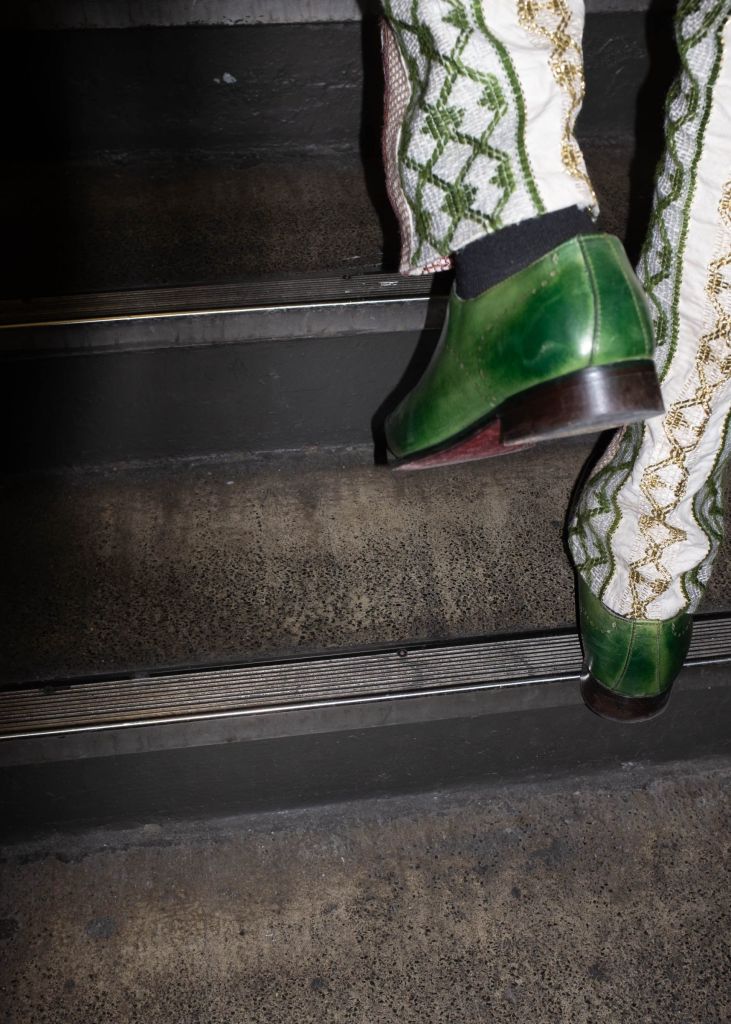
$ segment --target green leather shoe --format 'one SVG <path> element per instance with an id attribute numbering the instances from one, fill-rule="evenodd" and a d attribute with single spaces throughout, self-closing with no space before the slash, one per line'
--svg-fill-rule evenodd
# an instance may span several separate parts
<path id="1" fill-rule="evenodd" d="M 583 699 L 590 709 L 603 717 L 626 721 L 638 721 L 653 717 L 662 711 L 669 698 L 673 682 L 681 670 L 690 645 L 692 630 L 692 615 L 683 612 L 668 620 L 642 620 L 623 617 L 608 609 L 590 590 L 586 583 L 579 577 L 578 593 L 580 633 L 584 654 L 581 688 Z"/>
<path id="2" fill-rule="evenodd" d="M 652 329 L 644 295 L 619 240 L 610 235 L 596 234 L 572 238 L 524 269 L 472 299 L 462 301 L 453 290 L 442 335 L 430 363 L 419 382 L 385 421 L 386 439 L 391 452 L 399 461 L 396 468 L 414 469 L 490 456 L 544 439 L 601 430 L 664 412 L 653 360 Z"/>

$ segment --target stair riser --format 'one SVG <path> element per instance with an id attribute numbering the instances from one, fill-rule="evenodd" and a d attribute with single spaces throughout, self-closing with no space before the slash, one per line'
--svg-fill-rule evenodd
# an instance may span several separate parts
<path id="1" fill-rule="evenodd" d="M 369 17 L 361 23 L 349 23 L 95 30 L 5 32 L 0 74 L 7 95 L 23 80 L 23 102 L 10 105 L 4 128 L 10 151 L 20 158 L 84 158 L 102 153 L 124 156 L 157 153 L 179 159 L 199 153 L 234 154 L 243 159 L 311 151 L 379 153 L 382 116 L 382 72 L 377 20 Z M 625 136 L 656 127 L 664 91 L 676 65 L 668 13 L 589 13 L 585 33 L 586 97 L 578 132 L 585 136 Z"/>
<path id="2" fill-rule="evenodd" d="M 6 421 L 2 465 L 9 470 L 51 469 L 136 460 L 169 459 L 322 446 L 370 445 L 373 441 L 371 418 L 407 368 L 420 335 L 416 330 L 402 332 L 266 342 L 250 342 L 100 354 L 50 357 L 8 361 L 3 368 L 3 405 Z M 437 336 L 433 330 L 425 341 L 427 350 Z"/>
<path id="3" fill-rule="evenodd" d="M 266 715 L 247 721 L 246 734 L 228 720 L 127 730 L 124 737 L 107 737 L 103 754 L 93 738 L 77 737 L 64 753 L 55 737 L 5 742 L 0 747 L 0 807 L 6 840 L 101 825 L 120 827 L 179 818 L 196 819 L 370 796 L 410 792 L 478 782 L 541 779 L 637 765 L 727 755 L 731 749 L 727 722 L 731 707 L 727 664 L 694 668 L 681 677 L 666 713 L 654 722 L 638 725 L 611 724 L 591 715 L 580 703 L 576 680 L 558 684 L 562 692 L 552 706 L 536 706 L 505 712 L 492 706 L 490 695 L 427 696 L 403 702 L 401 710 L 388 706 L 296 712 L 288 728 L 277 722 L 273 739 Z"/>
<path id="4" fill-rule="evenodd" d="M 97 0 L 92 6 L 83 0 L 66 0 L 62 5 L 56 0 L 36 0 L 32 5 L 19 0 L 8 1 L 0 15 L 0 27 L 41 29 L 167 27 L 196 26 L 231 26 L 251 24 L 294 24 L 359 21 L 365 16 L 377 17 L 381 10 L 380 0 L 245 0 L 206 0 L 205 6 L 191 4 L 185 0 L 146 0 L 145 5 L 134 5 L 122 0 Z M 586 8 L 590 13 L 646 11 L 650 6 L 656 11 L 661 8 L 672 9 L 672 0 L 660 0 L 651 4 L 646 0 L 587 0 Z"/>

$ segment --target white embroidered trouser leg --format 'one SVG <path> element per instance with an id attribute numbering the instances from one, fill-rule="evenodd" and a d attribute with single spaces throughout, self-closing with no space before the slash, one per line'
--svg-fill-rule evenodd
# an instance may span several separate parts
<path id="1" fill-rule="evenodd" d="M 666 105 L 666 151 L 658 173 L 651 224 L 637 272 L 651 303 L 657 347 L 656 356 L 666 410 L 665 415 L 620 431 L 594 470 L 579 499 L 569 538 L 575 566 L 594 593 L 613 611 L 634 619 L 666 619 L 698 607 L 723 530 L 721 475 L 731 447 L 729 416 L 731 409 L 731 0 L 681 0 L 675 23 L 682 70 Z"/>
<path id="2" fill-rule="evenodd" d="M 421 273 L 449 267 L 450 254 L 486 234 L 526 219 L 574 205 L 596 211 L 595 199 L 573 131 L 585 91 L 581 43 L 584 15 L 583 0 L 384 0 L 383 47 L 386 84 L 384 155 L 389 196 L 400 222 L 402 242 L 401 272 Z"/>

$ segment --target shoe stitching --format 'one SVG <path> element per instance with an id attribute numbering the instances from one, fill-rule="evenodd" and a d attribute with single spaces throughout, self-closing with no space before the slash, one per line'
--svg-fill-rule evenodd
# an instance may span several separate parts
<path id="1" fill-rule="evenodd" d="M 654 338 L 651 331 L 648 331 L 647 322 L 648 317 L 646 309 L 641 308 L 634 284 L 627 271 L 627 266 L 625 261 L 621 260 L 618 253 L 613 246 L 612 255 L 616 265 L 619 270 L 622 277 L 628 287 L 631 299 L 639 320 L 641 330 L 643 337 L 645 352 L 648 358 L 652 358 L 654 346 Z"/>
<path id="2" fill-rule="evenodd" d="M 613 688 L 616 689 L 620 689 L 624 681 L 629 663 L 630 657 L 634 644 L 636 627 L 636 623 L 632 620 L 631 625 L 631 631 L 624 662 L 622 666 L 621 670 L 616 679 Z"/>
<path id="3" fill-rule="evenodd" d="M 590 356 L 589 365 L 595 365 L 596 350 L 601 328 L 601 309 L 598 288 L 593 268 L 589 256 L 587 247 L 584 239 L 580 236 L 576 236 L 583 258 L 584 267 L 588 277 L 592 292 L 594 307 L 594 323 L 591 354 Z"/>

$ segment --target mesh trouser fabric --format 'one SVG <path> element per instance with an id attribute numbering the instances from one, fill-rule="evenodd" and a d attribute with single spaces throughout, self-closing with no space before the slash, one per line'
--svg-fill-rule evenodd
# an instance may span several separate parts
<path id="1" fill-rule="evenodd" d="M 650 227 L 637 271 L 650 300 L 656 339 L 656 358 L 666 410 L 664 415 L 619 431 L 580 494 L 568 539 L 576 568 L 596 596 L 611 610 L 633 619 L 666 619 L 698 607 L 723 532 L 722 472 L 729 453 L 729 414 L 731 410 L 731 0 L 680 1 L 675 23 L 681 70 L 666 103 L 665 152 L 659 168 Z"/>
<path id="2" fill-rule="evenodd" d="M 384 0 L 382 35 L 386 87 L 383 150 L 389 196 L 400 223 L 402 243 L 401 272 L 417 274 L 450 267 L 452 252 L 506 225 L 571 206 L 596 210 L 596 202 L 573 131 L 585 90 L 581 43 L 584 15 L 583 0 Z"/>

